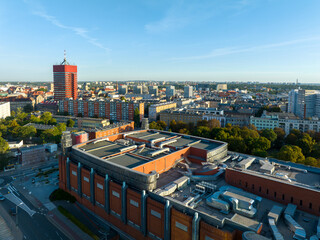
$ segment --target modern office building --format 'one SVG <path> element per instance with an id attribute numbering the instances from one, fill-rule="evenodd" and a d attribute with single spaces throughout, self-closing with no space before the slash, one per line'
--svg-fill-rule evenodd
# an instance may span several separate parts
<path id="1" fill-rule="evenodd" d="M 3 119 L 11 115 L 10 104 L 10 102 L 0 102 L 0 119 Z"/>
<path id="2" fill-rule="evenodd" d="M 166 88 L 166 97 L 169 98 L 176 96 L 175 95 L 175 86 L 169 86 L 167 87 Z"/>
<path id="3" fill-rule="evenodd" d="M 176 108 L 177 106 L 176 102 L 163 102 L 165 103 L 154 104 L 150 106 L 149 107 L 149 121 L 154 121 L 158 120 L 159 116 L 160 116 L 159 113 L 168 109 Z"/>
<path id="4" fill-rule="evenodd" d="M 59 65 L 53 65 L 53 69 L 54 91 L 54 100 L 63 100 L 67 98 L 72 98 L 76 100 L 78 95 L 77 90 L 77 66 L 75 65 L 71 65 L 67 62 L 66 57 L 64 57 L 64 61 Z"/>
<path id="5" fill-rule="evenodd" d="M 153 94 L 154 96 L 158 96 L 158 86 L 150 86 L 148 87 L 149 91 L 149 94 Z"/>
<path id="6" fill-rule="evenodd" d="M 320 233 L 319 225 L 320 205 L 319 172 L 310 168 L 281 161 L 273 162 L 265 159 L 242 155 L 240 160 L 235 152 L 228 155 L 226 143 L 209 139 L 163 131 L 141 130 L 112 135 L 72 146 L 67 155 L 61 155 L 59 159 L 59 187 L 73 195 L 81 205 L 88 216 L 98 215 L 112 229 L 118 232 L 120 238 L 146 240 L 174 239 L 195 240 L 226 239 L 230 240 L 247 239 L 254 240 L 263 239 L 305 239 Z"/>
<path id="7" fill-rule="evenodd" d="M 135 85 L 133 89 L 133 94 L 142 94 L 143 92 L 143 86 L 139 85 Z"/>
<path id="8" fill-rule="evenodd" d="M 288 99 L 288 111 L 289 113 L 293 113 L 299 117 L 302 118 L 320 117 L 320 91 L 314 90 L 313 90 L 294 89 L 289 92 Z"/>
<path id="9" fill-rule="evenodd" d="M 65 112 L 69 115 L 87 117 L 92 117 L 105 118 L 116 121 L 122 121 L 120 120 L 130 121 L 134 120 L 135 109 L 138 109 L 141 121 L 144 115 L 144 103 L 140 103 L 133 101 L 127 102 L 116 100 L 94 99 L 85 100 L 79 99 L 78 100 L 68 99 L 59 101 L 59 112 Z"/>
<path id="10" fill-rule="evenodd" d="M 118 93 L 122 95 L 126 95 L 128 93 L 128 89 L 127 85 L 119 85 Z"/>
<path id="11" fill-rule="evenodd" d="M 189 98 L 193 97 L 193 87 L 191 86 L 184 86 L 184 98 Z"/>

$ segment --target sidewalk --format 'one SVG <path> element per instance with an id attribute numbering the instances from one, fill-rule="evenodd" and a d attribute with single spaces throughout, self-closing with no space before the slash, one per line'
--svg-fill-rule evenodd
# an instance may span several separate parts
<path id="1" fill-rule="evenodd" d="M 92 238 L 81 230 L 74 224 L 68 219 L 63 215 L 61 214 L 57 208 L 55 208 L 55 209 L 49 212 L 48 211 L 47 219 L 54 225 L 62 231 L 68 238 L 76 240 L 82 239 L 80 240 L 92 240 Z"/>
<path id="2" fill-rule="evenodd" d="M 23 235 L 19 227 L 16 227 L 16 225 L 14 221 L 9 214 L 3 207 L 0 203 L 0 214 L 2 218 L 3 218 L 6 224 L 10 230 L 13 237 L 14 237 L 13 239 L 17 240 L 21 240 L 23 239 Z"/>

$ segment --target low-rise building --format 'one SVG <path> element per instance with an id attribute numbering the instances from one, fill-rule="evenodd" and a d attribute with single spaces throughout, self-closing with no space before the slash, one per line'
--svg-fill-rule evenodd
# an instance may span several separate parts
<path id="1" fill-rule="evenodd" d="M 10 110 L 13 111 L 17 111 L 18 108 L 22 108 L 22 109 L 27 106 L 30 105 L 32 108 L 33 109 L 35 105 L 35 100 L 31 97 L 24 97 L 20 95 L 16 96 L 12 96 L 8 97 L 0 98 L 0 102 L 10 102 Z"/>
<path id="2" fill-rule="evenodd" d="M 0 119 L 3 119 L 11 115 L 10 104 L 10 102 L 0 102 Z"/>
<path id="3" fill-rule="evenodd" d="M 53 115 L 53 119 L 54 117 L 57 121 L 57 123 L 67 123 L 68 120 L 72 119 L 75 123 L 74 127 L 81 128 L 102 128 L 108 126 L 110 123 L 111 122 L 107 119 L 97 118 L 79 117 L 67 116 L 57 115 Z"/>
<path id="4" fill-rule="evenodd" d="M 134 122 L 128 122 L 122 121 L 124 122 L 120 122 L 114 123 L 108 126 L 101 128 L 90 129 L 86 129 L 87 134 L 88 132 L 89 138 L 90 140 L 98 138 L 103 137 L 114 134 L 122 133 L 123 132 L 130 131 L 134 130 Z"/>
<path id="5" fill-rule="evenodd" d="M 45 146 L 41 145 L 36 146 L 20 148 L 18 151 L 19 153 L 19 162 L 22 166 L 35 164 L 38 163 L 42 162 L 46 160 L 45 153 Z"/>
<path id="6" fill-rule="evenodd" d="M 156 104 L 149 106 L 149 121 L 154 121 L 158 120 L 159 114 L 161 112 L 166 110 L 175 108 L 177 107 L 177 103 L 175 102 L 166 102 L 162 103 Z"/>

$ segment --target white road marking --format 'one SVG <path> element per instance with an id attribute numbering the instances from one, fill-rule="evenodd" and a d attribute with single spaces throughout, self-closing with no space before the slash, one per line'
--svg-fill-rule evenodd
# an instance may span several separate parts
<path id="1" fill-rule="evenodd" d="M 19 205 L 19 207 L 27 212 L 30 216 L 31 217 L 37 212 L 31 209 L 18 197 L 13 193 L 12 192 L 10 193 L 5 195 L 5 196 L 8 200 L 12 202 L 16 205 Z"/>

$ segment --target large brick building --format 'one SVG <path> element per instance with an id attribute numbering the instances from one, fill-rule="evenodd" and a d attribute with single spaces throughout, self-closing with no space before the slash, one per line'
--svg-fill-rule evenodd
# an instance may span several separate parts
<path id="1" fill-rule="evenodd" d="M 77 98 L 77 66 L 75 65 L 69 65 L 65 57 L 63 62 L 59 65 L 53 65 L 53 69 L 54 89 L 54 100 L 63 100 L 66 98 L 73 98 L 75 101 Z"/>
<path id="2" fill-rule="evenodd" d="M 320 216 L 319 189 L 313 185 L 319 183 L 320 171 L 301 168 L 297 165 L 289 167 L 284 163 L 274 163 L 261 159 L 257 159 L 247 156 L 227 155 L 227 143 L 191 136 L 161 131 L 142 130 L 110 135 L 73 146 L 67 156 L 60 156 L 59 162 L 60 176 L 59 186 L 73 195 L 84 206 L 88 213 L 97 215 L 103 218 L 109 226 L 127 239 L 178 239 L 189 240 L 198 239 L 202 240 L 219 239 L 267 239 L 262 237 L 283 236 L 277 239 L 304 239 L 317 233 L 318 216 Z M 285 214 L 281 214 L 286 207 Z"/>

